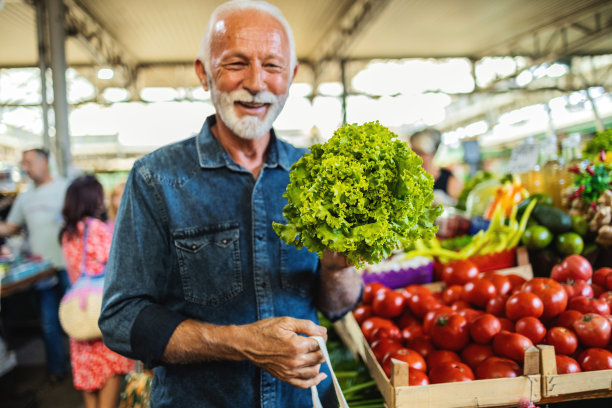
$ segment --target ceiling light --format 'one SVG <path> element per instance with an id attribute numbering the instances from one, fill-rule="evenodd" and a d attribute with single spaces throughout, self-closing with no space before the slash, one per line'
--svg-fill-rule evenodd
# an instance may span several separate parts
<path id="1" fill-rule="evenodd" d="M 97 74 L 97 78 L 100 79 L 105 80 L 109 80 L 113 78 L 114 77 L 114 73 L 113 69 L 109 68 L 102 68 L 98 70 Z"/>

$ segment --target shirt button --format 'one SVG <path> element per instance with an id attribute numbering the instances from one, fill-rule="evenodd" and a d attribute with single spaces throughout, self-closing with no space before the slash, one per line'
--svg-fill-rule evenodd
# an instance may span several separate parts
<path id="1" fill-rule="evenodd" d="M 195 244 L 192 244 L 191 247 L 191 249 L 195 250 L 197 247 Z"/>
<path id="2" fill-rule="evenodd" d="M 261 234 L 257 234 L 256 237 L 258 240 L 263 240 L 264 238 L 265 237 Z"/>
<path id="3" fill-rule="evenodd" d="M 261 285 L 262 288 L 266 288 L 267 286 L 268 285 L 264 282 L 262 282 Z"/>

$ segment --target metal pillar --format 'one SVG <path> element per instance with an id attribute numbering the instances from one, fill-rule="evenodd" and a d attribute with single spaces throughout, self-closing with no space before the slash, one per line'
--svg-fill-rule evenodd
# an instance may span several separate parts
<path id="1" fill-rule="evenodd" d="M 591 105 L 594 117 L 596 128 L 598 132 L 603 132 L 605 129 L 603 122 L 600 115 L 599 114 L 597 107 L 593 98 L 591 94 L 590 95 L 590 90 L 588 86 L 586 88 L 586 95 Z"/>
<path id="2" fill-rule="evenodd" d="M 44 0 L 36 0 L 36 16 L 37 30 L 38 52 L 38 64 L 41 80 L 41 102 L 43 126 L 43 130 L 42 134 L 43 138 L 43 146 L 47 151 L 51 151 L 51 146 L 49 134 L 48 114 L 49 108 L 47 98 L 47 87 L 46 82 L 47 60 L 46 31 L 46 14 Z"/>
<path id="3" fill-rule="evenodd" d="M 46 0 L 49 22 L 51 61 L 53 84 L 54 101 L 56 150 L 59 173 L 65 177 L 71 164 L 70 136 L 68 122 L 68 111 L 66 85 L 66 80 L 65 39 L 66 35 L 65 26 L 65 6 L 62 0 Z"/>

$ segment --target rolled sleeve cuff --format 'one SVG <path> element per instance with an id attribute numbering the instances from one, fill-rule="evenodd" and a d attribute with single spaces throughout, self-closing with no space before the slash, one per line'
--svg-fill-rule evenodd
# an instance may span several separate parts
<path id="1" fill-rule="evenodd" d="M 188 318 L 175 312 L 169 310 L 161 305 L 152 304 L 145 307 L 138 315 L 135 320 L 131 330 L 130 341 L 132 349 L 138 357 L 141 360 L 149 367 L 161 364 L 162 356 L 169 341 L 177 326 Z"/>

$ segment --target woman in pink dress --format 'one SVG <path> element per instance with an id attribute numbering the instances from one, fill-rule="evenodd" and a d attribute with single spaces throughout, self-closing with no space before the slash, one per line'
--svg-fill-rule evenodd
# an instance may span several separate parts
<path id="1" fill-rule="evenodd" d="M 87 175 L 74 180 L 67 190 L 62 212 L 65 223 L 60 234 L 62 249 L 71 283 L 75 282 L 80 276 L 83 262 L 83 239 L 86 225 L 87 225 L 86 270 L 93 275 L 104 273 L 105 266 L 108 258 L 111 242 L 112 232 L 100 218 L 104 212 L 104 203 L 103 188 L 94 176 Z M 70 338 L 70 350 L 74 387 L 82 391 L 86 408 L 116 407 L 122 383 L 123 375 L 134 368 L 134 362 L 113 352 L 104 345 L 102 340 L 81 341 Z"/>

